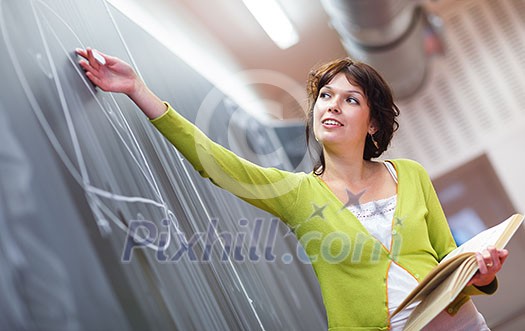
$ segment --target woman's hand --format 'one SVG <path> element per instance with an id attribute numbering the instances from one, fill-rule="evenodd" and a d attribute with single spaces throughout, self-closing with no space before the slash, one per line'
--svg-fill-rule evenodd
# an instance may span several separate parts
<path id="1" fill-rule="evenodd" d="M 493 281 L 496 276 L 496 273 L 500 270 L 508 255 L 508 251 L 504 249 L 498 251 L 494 246 L 490 246 L 481 253 L 476 253 L 476 258 L 478 262 L 479 270 L 473 277 L 467 285 L 484 286 L 489 284 Z"/>
<path id="2" fill-rule="evenodd" d="M 136 73 L 130 65 L 118 58 L 106 55 L 87 47 L 85 50 L 81 49 L 76 49 L 75 52 L 85 59 L 79 61 L 80 65 L 86 72 L 87 77 L 102 90 L 108 92 L 115 92 L 124 93 L 131 97 L 137 89 L 137 84 L 139 80 Z"/>
<path id="3" fill-rule="evenodd" d="M 84 58 L 79 63 L 86 72 L 86 76 L 97 86 L 104 91 L 123 93 L 129 96 L 150 120 L 160 116 L 166 111 L 166 106 L 145 84 L 138 76 L 134 70 L 129 64 L 118 58 L 110 56 L 94 50 L 89 47 L 85 49 L 75 49 L 76 53 Z"/>

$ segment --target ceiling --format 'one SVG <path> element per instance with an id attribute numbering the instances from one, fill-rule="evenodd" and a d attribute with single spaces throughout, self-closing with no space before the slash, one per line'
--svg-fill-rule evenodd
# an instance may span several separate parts
<path id="1" fill-rule="evenodd" d="M 279 0 L 280 4 L 291 20 L 299 35 L 300 41 L 290 48 L 283 50 L 277 47 L 257 23 L 241 0 L 151 0 L 147 2 L 136 0 L 110 0 L 110 2 L 125 13 L 151 33 L 158 36 L 160 29 L 166 29 L 169 42 L 174 43 L 171 48 L 216 85 L 222 85 L 216 76 L 242 76 L 241 73 L 251 73 L 251 78 L 243 85 L 254 93 L 252 97 L 263 103 L 264 117 L 283 119 L 302 118 L 305 98 L 304 88 L 308 72 L 315 64 L 346 55 L 336 32 L 330 27 L 328 17 L 318 0 L 285 1 Z M 210 73 L 209 67 L 199 70 L 203 63 L 210 63 L 218 69 L 218 73 Z M 162 22 L 161 27 L 151 27 L 156 22 Z M 184 52 L 191 47 L 193 51 L 189 55 Z M 196 60 L 197 53 L 201 60 Z M 248 102 L 247 108 L 252 108 Z"/>
<path id="2" fill-rule="evenodd" d="M 298 32 L 300 40 L 296 45 L 284 50 L 278 48 L 265 33 L 255 20 L 241 0 L 151 0 L 146 2 L 138 0 L 108 0 L 114 5 L 156 36 L 175 52 L 218 87 L 225 86 L 224 80 L 228 77 L 238 78 L 236 88 L 223 88 L 227 94 L 232 96 L 244 109 L 254 112 L 261 119 L 302 119 L 306 96 L 304 88 L 308 72 L 316 64 L 347 55 L 340 41 L 338 33 L 330 26 L 329 19 L 319 0 L 278 1 Z M 239 90 L 247 90 L 252 97 L 247 98 L 237 97 Z"/>
<path id="3" fill-rule="evenodd" d="M 284 50 L 277 47 L 264 32 L 240 0 L 235 1 L 179 0 L 228 50 L 243 70 L 258 69 L 263 69 L 283 74 L 296 82 L 303 88 L 305 84 L 308 72 L 315 64 L 346 55 L 337 34 L 329 25 L 329 19 L 318 0 L 286 1 L 280 1 L 282 8 L 288 15 L 298 32 L 300 40 L 296 45 Z M 293 101 L 290 94 L 283 85 L 276 82 L 277 87 L 269 84 L 259 84 L 255 87 L 259 96 L 266 100 L 274 101 L 284 106 L 282 116 L 286 118 L 302 116 L 302 111 Z M 282 117 L 278 113 L 273 116 Z M 280 111 L 279 106 L 275 110 Z"/>

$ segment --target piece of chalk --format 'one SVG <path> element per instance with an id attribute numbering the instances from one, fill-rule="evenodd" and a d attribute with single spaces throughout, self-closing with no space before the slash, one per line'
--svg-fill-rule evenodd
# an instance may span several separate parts
<path id="1" fill-rule="evenodd" d="M 102 65 L 104 65 L 106 64 L 106 60 L 105 59 L 101 54 L 94 50 L 92 52 L 94 57 L 97 61 L 98 62 Z"/>

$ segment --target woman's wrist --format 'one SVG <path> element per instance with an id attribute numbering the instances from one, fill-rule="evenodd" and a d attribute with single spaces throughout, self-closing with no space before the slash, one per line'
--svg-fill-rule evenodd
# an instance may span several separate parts
<path id="1" fill-rule="evenodd" d="M 145 92 L 147 89 L 144 82 L 138 77 L 135 77 L 132 84 L 129 92 L 125 93 L 130 99 L 134 101 L 139 100 L 143 98 L 142 96 Z"/>
<path id="2" fill-rule="evenodd" d="M 490 277 L 479 279 L 474 280 L 472 284 L 477 287 L 483 287 L 488 285 L 492 283 L 496 277 L 494 274 L 492 277 Z"/>
<path id="3" fill-rule="evenodd" d="M 132 93 L 128 94 L 131 99 L 143 112 L 149 119 L 153 119 L 158 117 L 165 113 L 167 108 L 163 101 L 150 90 L 143 81 L 138 78 L 137 85 Z"/>

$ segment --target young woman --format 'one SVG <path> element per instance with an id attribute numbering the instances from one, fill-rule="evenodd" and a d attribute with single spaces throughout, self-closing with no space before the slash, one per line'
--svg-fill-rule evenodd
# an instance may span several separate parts
<path id="1" fill-rule="evenodd" d="M 292 228 L 308 254 L 319 281 L 328 317 L 329 328 L 335 330 L 365 329 L 370 330 L 402 329 L 414 305 L 391 318 L 391 313 L 427 273 L 456 246 L 428 174 L 417 162 L 403 159 L 372 161 L 386 150 L 398 125 L 396 119 L 399 113 L 389 87 L 376 71 L 368 65 L 345 58 L 332 61 L 310 72 L 307 89 L 309 101 L 307 117 L 307 135 L 313 135 L 323 149 L 312 173 L 293 173 L 254 165 L 211 141 L 204 134 L 148 89 L 128 64 L 117 58 L 99 53 L 106 61 L 97 61 L 93 49 L 76 50 L 84 58 L 80 63 L 90 80 L 104 91 L 126 93 L 162 133 L 185 157 L 202 176 L 250 203 L 275 215 Z M 493 293 L 497 288 L 496 274 L 507 257 L 508 251 L 490 248 L 477 256 L 480 269 L 460 296 L 427 326 L 431 329 L 478 330 L 489 329 L 469 298 L 470 294 Z"/>

